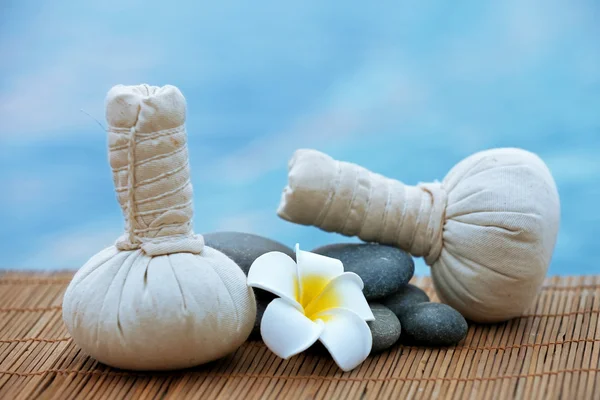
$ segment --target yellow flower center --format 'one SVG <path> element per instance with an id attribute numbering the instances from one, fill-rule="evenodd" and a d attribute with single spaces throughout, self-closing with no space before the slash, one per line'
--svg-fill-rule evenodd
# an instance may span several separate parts
<path id="1" fill-rule="evenodd" d="M 297 298 L 304 310 L 304 314 L 310 319 L 314 321 L 319 318 L 325 322 L 326 315 L 317 315 L 321 312 L 331 308 L 335 308 L 339 306 L 340 302 L 339 296 L 333 288 L 330 288 L 325 291 L 324 290 L 330 280 L 318 275 L 309 275 L 301 277 L 300 288 L 300 299 Z"/>

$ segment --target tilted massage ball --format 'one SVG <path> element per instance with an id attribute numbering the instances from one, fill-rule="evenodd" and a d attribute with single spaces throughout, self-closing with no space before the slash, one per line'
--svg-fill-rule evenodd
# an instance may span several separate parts
<path id="1" fill-rule="evenodd" d="M 533 301 L 540 289 L 547 271 L 556 241 L 560 217 L 559 195 L 551 173 L 539 157 L 522 149 L 503 148 L 479 152 L 465 159 L 452 168 L 441 183 L 430 183 L 411 186 L 369 171 L 361 166 L 336 160 L 315 150 L 297 150 L 289 164 L 289 182 L 283 193 L 277 214 L 284 219 L 299 224 L 316 226 L 326 231 L 358 237 L 366 241 L 394 245 L 416 256 L 422 256 L 431 268 L 432 279 L 439 298 L 459 311 L 467 318 L 480 322 L 497 322 L 520 316 Z"/>

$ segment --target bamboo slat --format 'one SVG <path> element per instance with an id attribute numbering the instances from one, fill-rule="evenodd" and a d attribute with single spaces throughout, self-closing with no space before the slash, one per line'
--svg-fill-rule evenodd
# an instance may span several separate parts
<path id="1" fill-rule="evenodd" d="M 37 274 L 4 271 L 0 276 L 0 399 L 81 399 L 88 398 L 117 399 L 192 399 L 233 398 L 262 399 L 279 398 L 370 399 L 509 399 L 600 399 L 600 276 L 564 277 L 548 277 L 535 304 L 521 317 L 501 324 L 487 325 L 470 324 L 468 335 L 459 345 L 445 348 L 432 348 L 397 345 L 378 355 L 369 357 L 360 367 L 347 373 L 342 373 L 326 354 L 309 351 L 285 361 L 275 356 L 259 341 L 249 341 L 231 355 L 208 365 L 176 372 L 150 373 L 117 370 L 98 363 L 81 352 L 72 341 L 62 322 L 61 303 L 63 294 L 72 276 L 72 272 Z M 430 279 L 422 276 L 412 280 L 437 301 Z"/>

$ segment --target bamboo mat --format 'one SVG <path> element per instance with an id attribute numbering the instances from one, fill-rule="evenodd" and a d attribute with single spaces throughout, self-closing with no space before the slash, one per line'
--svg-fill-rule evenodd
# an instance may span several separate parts
<path id="1" fill-rule="evenodd" d="M 523 317 L 498 325 L 471 325 L 466 339 L 456 347 L 434 348 L 396 346 L 380 355 L 369 357 L 359 368 L 343 374 L 328 356 L 309 351 L 286 361 L 277 358 L 259 341 L 249 341 L 232 355 L 213 363 L 189 370 L 166 373 L 138 373 L 113 369 L 97 363 L 79 351 L 70 338 L 62 322 L 61 311 L 62 296 L 72 273 L 31 274 L 0 272 L 0 399 L 44 398 L 128 398 L 206 399 L 219 398 L 320 398 L 331 399 L 378 398 L 409 399 L 413 398 L 500 399 L 514 398 L 531 399 L 600 399 L 600 321 L 600 277 L 555 277 L 547 279 L 537 301 Z M 412 281 L 433 296 L 433 289 L 429 278 L 417 278 Z"/>

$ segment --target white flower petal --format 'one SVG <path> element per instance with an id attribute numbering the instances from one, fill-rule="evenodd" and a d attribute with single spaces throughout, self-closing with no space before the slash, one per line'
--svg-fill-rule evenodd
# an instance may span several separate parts
<path id="1" fill-rule="evenodd" d="M 318 317 L 324 322 L 325 328 L 319 339 L 328 350 L 336 363 L 342 370 L 347 371 L 352 370 L 360 364 L 369 356 L 372 346 L 372 334 L 366 322 L 358 315 L 348 310 L 342 309 L 333 309 L 320 313 Z"/>
<path id="2" fill-rule="evenodd" d="M 261 335 L 264 342 L 269 349 L 278 356 L 285 359 L 300 353 L 310 347 L 316 342 L 323 331 L 325 325 L 321 322 L 316 323 L 305 317 L 303 313 L 292 304 L 283 299 L 274 299 L 267 307 L 263 315 L 261 322 Z"/>
<path id="3" fill-rule="evenodd" d="M 346 272 L 331 280 L 323 290 L 305 309 L 306 316 L 314 320 L 314 315 L 329 309 L 340 308 L 348 309 L 367 321 L 371 321 L 375 319 L 362 290 L 364 286 L 362 279 L 357 274 L 350 272 Z"/>
<path id="4" fill-rule="evenodd" d="M 328 257 L 305 251 L 301 251 L 296 243 L 296 258 L 299 282 L 300 299 L 299 302 L 305 307 L 319 294 L 332 279 L 342 274 L 344 270 L 342 262 L 334 258 Z"/>
<path id="5" fill-rule="evenodd" d="M 298 280 L 297 269 L 296 264 L 292 258 L 285 254 L 280 252 L 269 252 L 258 257 L 251 266 L 248 273 L 247 284 L 250 286 L 262 289 L 270 292 L 280 297 L 285 298 L 299 307 L 298 301 L 299 297 Z"/>

